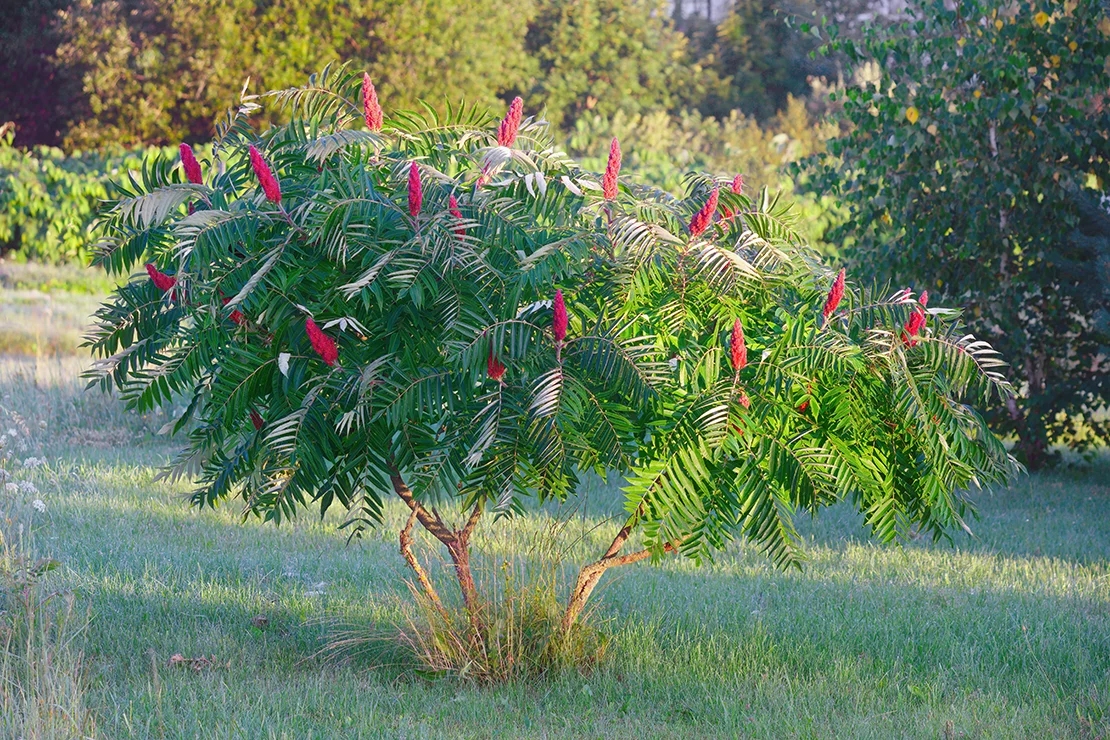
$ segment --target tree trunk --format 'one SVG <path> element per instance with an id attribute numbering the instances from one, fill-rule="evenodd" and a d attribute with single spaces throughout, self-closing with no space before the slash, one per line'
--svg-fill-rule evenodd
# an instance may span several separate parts
<path id="1" fill-rule="evenodd" d="M 446 547 L 451 559 L 469 619 L 477 640 L 482 638 L 481 600 L 476 587 L 470 564 L 470 540 L 483 511 L 482 502 L 476 502 L 465 525 L 456 531 L 449 528 L 434 509 L 430 511 L 417 501 L 397 470 L 391 470 L 391 481 L 396 493 L 411 510 L 409 521 L 401 535 L 402 555 L 417 574 L 418 580 L 425 591 L 442 612 L 446 612 L 426 575 L 411 551 L 411 531 L 413 520 L 418 521 L 423 527 Z"/>
<path id="2" fill-rule="evenodd" d="M 568 632 L 577 621 L 605 571 L 612 567 L 630 564 L 650 558 L 652 553 L 646 549 L 624 555 L 619 555 L 620 550 L 630 536 L 633 523 L 639 514 L 632 518 L 618 532 L 610 546 L 599 560 L 586 565 L 581 569 L 575 586 L 568 600 L 561 623 L 561 628 L 564 633 Z M 666 544 L 664 548 L 665 552 L 675 552 L 682 539 Z"/>
<path id="3" fill-rule="evenodd" d="M 425 594 L 440 614 L 446 618 L 447 613 L 442 601 L 412 549 L 412 530 L 417 517 L 414 510 L 410 515 L 405 526 L 400 533 L 399 540 L 401 553 L 406 562 L 414 572 L 417 580 Z"/>
<path id="4" fill-rule="evenodd" d="M 1040 470 L 1049 463 L 1049 441 L 1039 400 L 1043 399 L 1046 389 L 1046 366 L 1047 359 L 1043 351 L 1039 351 L 1027 356 L 1025 362 L 1025 373 L 1028 390 L 1028 397 L 1021 408 L 1013 397 L 1007 399 L 1006 404 L 1011 418 L 1015 424 L 1019 442 L 1016 447 L 1017 456 L 1030 472 Z"/>

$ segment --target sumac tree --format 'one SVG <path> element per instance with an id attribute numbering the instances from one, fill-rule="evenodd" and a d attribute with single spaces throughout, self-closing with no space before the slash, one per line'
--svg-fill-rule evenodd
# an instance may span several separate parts
<path id="1" fill-rule="evenodd" d="M 849 498 L 884 542 L 921 527 L 938 536 L 967 515 L 966 488 L 1004 479 L 1013 468 L 1004 448 L 965 401 L 1009 392 L 994 351 L 960 330 L 954 312 L 928 307 L 907 289 L 888 294 L 851 284 L 825 267 L 795 236 L 787 208 L 764 192 L 751 198 L 737 181 L 692 175 L 685 200 L 620 179 L 620 145 L 614 140 L 604 176 L 585 172 L 554 146 L 544 124 L 524 117 L 518 100 L 500 122 L 474 110 L 383 116 L 368 78 L 329 68 L 301 88 L 273 93 L 267 100 L 288 107 L 291 123 L 258 134 L 246 123 L 250 106 L 230 114 L 207 162 L 151 160 L 105 216 L 96 262 L 115 274 L 146 265 L 100 309 L 90 343 L 98 358 L 89 376 L 142 411 L 183 397 L 185 410 L 174 426 L 188 441 L 171 471 L 196 474 L 195 504 L 211 506 L 238 495 L 245 513 L 280 522 L 305 506 L 344 507 L 352 531 L 380 522 L 386 498 L 399 497 L 411 513 L 400 535 L 402 553 L 431 601 L 448 609 L 410 547 L 417 523 L 447 548 L 474 631 L 481 636 L 483 604 L 471 574 L 470 539 L 485 515 L 517 515 L 532 501 L 573 497 L 584 472 L 618 473 L 625 477 L 626 517 L 607 550 L 584 566 L 569 598 L 563 623 L 569 630 L 606 569 L 677 551 L 700 562 L 737 536 L 759 543 L 778 565 L 801 561 L 792 519 Z"/>

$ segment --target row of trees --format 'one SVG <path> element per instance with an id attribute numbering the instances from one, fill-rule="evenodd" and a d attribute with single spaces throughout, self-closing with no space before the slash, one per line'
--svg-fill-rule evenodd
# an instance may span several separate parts
<path id="1" fill-rule="evenodd" d="M 308 72 L 341 58 L 369 71 L 380 89 L 397 109 L 413 109 L 418 101 L 466 100 L 488 106 L 517 94 L 557 126 L 567 128 L 582 116 L 688 109 L 719 117 L 738 108 L 765 119 L 784 107 L 789 96 L 807 92 L 806 76 L 821 69 L 805 57 L 818 42 L 787 27 L 777 0 L 742 0 L 719 26 L 694 16 L 672 21 L 662 0 L 521 0 L 508 9 L 499 4 L 476 4 L 457 0 L 333 2 L 329 0 L 28 0 L 8 16 L 0 36 L 0 65 L 9 72 L 0 81 L 0 121 L 16 121 L 18 145 L 59 144 L 81 148 L 209 140 L 212 120 L 236 97 L 245 79 L 254 92 L 296 83 Z M 280 114 L 262 113 L 263 118 L 280 121 Z M 788 10 L 813 11 L 812 5 Z"/>

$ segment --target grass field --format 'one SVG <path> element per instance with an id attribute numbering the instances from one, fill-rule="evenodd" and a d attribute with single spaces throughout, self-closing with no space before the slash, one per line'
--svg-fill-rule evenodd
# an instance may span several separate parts
<path id="1" fill-rule="evenodd" d="M 307 514 L 292 527 L 240 521 L 236 507 L 196 512 L 185 501 L 186 486 L 152 481 L 173 448 L 151 434 L 164 420 L 127 414 L 98 393 L 84 394 L 76 377 L 81 360 L 0 362 L 0 405 L 23 418 L 31 431 L 26 454 L 47 458 L 29 474 L 45 504 L 37 546 L 63 563 L 46 578 L 51 589 L 72 589 L 89 620 L 80 639 L 88 705 L 99 737 L 661 737 L 1107 737 L 1110 732 L 1110 466 L 1105 459 L 1092 467 L 1025 478 L 1011 489 L 980 495 L 981 519 L 952 545 L 917 541 L 902 550 L 869 543 L 852 512 L 838 508 L 803 526 L 811 560 L 803 572 L 778 572 L 750 547 L 734 544 L 708 568 L 673 559 L 658 567 L 642 564 L 611 572 L 599 592 L 594 622 L 610 637 L 606 662 L 589 674 L 575 672 L 485 689 L 454 679 L 426 681 L 407 668 L 400 653 L 373 646 L 362 653 L 320 653 L 342 631 L 382 636 L 401 620 L 408 595 L 395 539 L 402 512 L 391 508 L 388 527 L 349 547 L 331 520 Z M 587 535 L 566 557 L 572 565 L 597 552 L 614 525 L 587 532 L 621 506 L 613 488 L 597 483 L 584 509 L 545 512 L 490 531 L 477 544 L 489 580 L 519 569 L 556 518 Z M 199 670 L 168 664 L 174 654 L 214 659 Z M 452 586 L 442 566 L 436 568 L 444 592 Z M 427 543 L 424 557 L 439 557 Z"/>

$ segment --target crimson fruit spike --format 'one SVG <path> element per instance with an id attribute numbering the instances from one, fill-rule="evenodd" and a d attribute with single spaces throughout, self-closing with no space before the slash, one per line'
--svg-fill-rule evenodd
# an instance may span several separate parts
<path id="1" fill-rule="evenodd" d="M 249 149 L 249 157 L 254 171 L 267 199 L 276 204 L 281 204 L 281 189 L 278 181 L 258 150 L 255 146 L 251 145 Z"/>
<path id="2" fill-rule="evenodd" d="M 305 324 L 306 330 L 312 347 L 328 366 L 334 366 L 338 357 L 338 351 L 335 342 L 318 327 L 312 318 L 307 318 Z"/>

